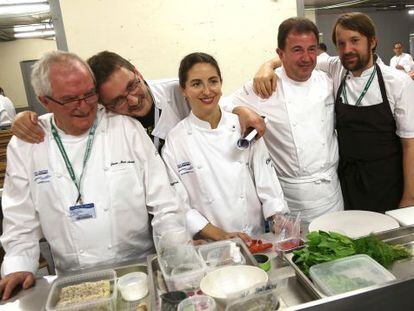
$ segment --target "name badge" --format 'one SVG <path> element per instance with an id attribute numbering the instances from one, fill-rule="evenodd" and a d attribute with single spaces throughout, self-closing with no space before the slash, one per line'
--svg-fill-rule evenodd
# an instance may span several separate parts
<path id="1" fill-rule="evenodd" d="M 96 212 L 95 208 L 94 203 L 90 203 L 86 204 L 83 204 L 71 206 L 69 208 L 69 215 L 72 221 L 78 221 L 83 219 L 96 218 Z"/>

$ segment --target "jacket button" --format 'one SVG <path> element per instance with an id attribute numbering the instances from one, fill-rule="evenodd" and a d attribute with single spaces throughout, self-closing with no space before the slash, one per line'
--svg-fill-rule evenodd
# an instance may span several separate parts
<path id="1" fill-rule="evenodd" d="M 202 169 L 202 165 L 197 165 L 197 169 Z"/>
<path id="2" fill-rule="evenodd" d="M 113 248 L 112 247 L 112 245 L 110 244 L 106 247 L 109 249 Z"/>
<path id="3" fill-rule="evenodd" d="M 79 253 L 83 254 L 85 252 L 83 251 L 85 250 L 81 249 L 80 248 Z"/>

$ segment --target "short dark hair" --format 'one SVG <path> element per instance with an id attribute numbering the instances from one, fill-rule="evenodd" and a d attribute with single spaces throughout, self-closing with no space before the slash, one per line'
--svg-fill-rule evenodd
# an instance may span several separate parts
<path id="1" fill-rule="evenodd" d="M 0 87 L 0 95 L 6 96 L 5 95 L 4 91 L 2 87 Z"/>
<path id="2" fill-rule="evenodd" d="M 207 63 L 212 65 L 217 71 L 217 74 L 222 82 L 222 78 L 219 66 L 216 60 L 211 55 L 204 53 L 200 52 L 196 52 L 188 55 L 183 58 L 180 63 L 178 77 L 179 75 L 179 83 L 182 88 L 185 88 L 185 83 L 187 82 L 188 78 L 188 72 L 192 67 L 198 63 Z"/>
<path id="3" fill-rule="evenodd" d="M 290 32 L 296 32 L 300 34 L 307 33 L 311 32 L 314 33 L 318 43 L 319 43 L 319 32 L 317 26 L 313 22 L 306 18 L 294 17 L 293 18 L 289 18 L 284 21 L 279 25 L 277 38 L 278 42 L 278 47 L 282 50 L 284 50 L 286 43 L 286 38 Z"/>
<path id="4" fill-rule="evenodd" d="M 332 40 L 336 47 L 337 44 L 336 41 L 336 29 L 338 25 L 349 30 L 356 31 L 367 37 L 368 41 L 369 41 L 376 36 L 375 25 L 371 18 L 367 15 L 363 13 L 357 12 L 352 12 L 350 13 L 346 13 L 341 15 L 337 20 L 333 28 L 332 35 Z"/>
<path id="5" fill-rule="evenodd" d="M 115 53 L 107 51 L 103 51 L 89 58 L 87 62 L 91 68 L 95 76 L 96 80 L 96 87 L 98 91 L 103 83 L 105 82 L 112 73 L 121 68 L 124 68 L 130 71 L 134 72 L 135 68 L 130 62 L 119 55 Z"/>
<path id="6" fill-rule="evenodd" d="M 319 46 L 319 49 L 325 52 L 327 51 L 327 47 L 326 44 L 322 43 L 319 43 L 318 48 Z"/>

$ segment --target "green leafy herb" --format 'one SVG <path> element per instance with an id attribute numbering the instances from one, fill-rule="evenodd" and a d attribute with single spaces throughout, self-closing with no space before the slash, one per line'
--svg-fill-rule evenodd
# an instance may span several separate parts
<path id="1" fill-rule="evenodd" d="M 306 247 L 293 252 L 294 255 L 293 260 L 306 275 L 309 275 L 309 268 L 314 265 L 357 254 L 365 254 L 370 256 L 385 267 L 388 267 L 397 260 L 407 258 L 412 256 L 411 251 L 400 245 L 390 245 L 383 242 L 373 235 L 368 236 L 354 240 L 341 234 L 335 232 L 313 231 L 307 235 Z"/>

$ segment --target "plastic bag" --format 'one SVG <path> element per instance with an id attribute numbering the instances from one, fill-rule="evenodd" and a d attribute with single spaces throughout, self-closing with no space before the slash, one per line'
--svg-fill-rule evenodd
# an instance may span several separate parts
<path id="1" fill-rule="evenodd" d="M 295 215 L 289 214 L 285 215 L 279 214 L 275 215 L 273 221 L 273 227 L 275 235 L 275 246 L 276 252 L 288 251 L 301 245 L 302 241 L 300 235 L 300 226 L 301 222 L 300 213 Z"/>

